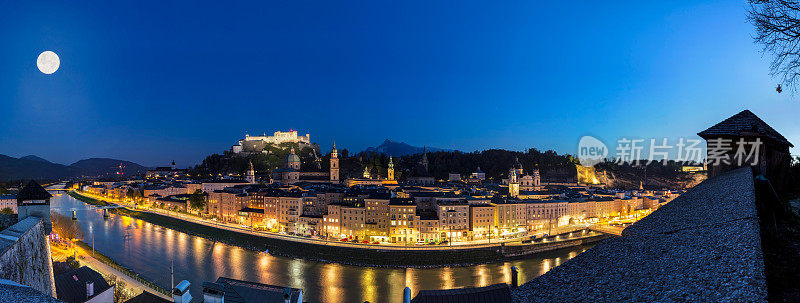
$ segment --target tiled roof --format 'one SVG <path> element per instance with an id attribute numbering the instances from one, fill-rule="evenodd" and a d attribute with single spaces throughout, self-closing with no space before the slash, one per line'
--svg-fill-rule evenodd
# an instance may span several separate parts
<path id="1" fill-rule="evenodd" d="M 290 296 L 290 302 L 297 303 L 302 290 L 252 282 L 238 280 L 221 277 L 215 282 L 203 282 L 203 291 L 207 292 L 220 294 L 224 296 L 226 302 L 240 302 L 244 303 L 253 302 L 284 302 L 284 295 L 288 289 Z"/>
<path id="2" fill-rule="evenodd" d="M 410 301 L 413 303 L 469 303 L 475 302 L 492 303 L 511 303 L 512 299 L 508 284 L 501 283 L 483 287 L 440 290 L 422 290 Z"/>
<path id="3" fill-rule="evenodd" d="M 94 294 L 92 298 L 105 291 L 111 287 L 99 273 L 85 266 L 81 267 L 55 276 L 55 282 L 57 298 L 67 302 L 83 302 L 87 301 L 86 285 L 88 281 L 93 283 Z"/>
<path id="4" fill-rule="evenodd" d="M 125 303 L 169 303 L 174 301 L 167 300 L 160 297 L 147 291 L 143 291 L 142 293 L 126 301 Z"/>
<path id="5" fill-rule="evenodd" d="M 35 181 L 31 180 L 19 192 L 17 196 L 17 201 L 40 200 L 50 199 L 53 196 L 50 194 Z"/>
<path id="6" fill-rule="evenodd" d="M 787 144 L 791 147 L 794 147 L 788 140 L 762 120 L 754 114 L 748 110 L 743 111 L 699 133 L 699 136 L 706 139 L 710 138 L 714 138 L 718 136 L 741 136 L 747 133 L 754 133 L 771 139 L 781 143 Z"/>

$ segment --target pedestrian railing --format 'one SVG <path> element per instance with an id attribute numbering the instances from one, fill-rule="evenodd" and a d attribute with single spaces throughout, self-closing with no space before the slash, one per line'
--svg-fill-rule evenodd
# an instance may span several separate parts
<path id="1" fill-rule="evenodd" d="M 130 269 L 122 266 L 113 261 L 105 255 L 100 254 L 101 258 L 92 258 L 122 273 L 128 277 L 155 291 L 164 295 L 171 298 L 171 292 L 144 278 L 139 275 Z M 79 245 L 84 249 L 87 249 L 88 245 L 79 241 Z M 99 251 L 94 253 L 99 254 Z"/>

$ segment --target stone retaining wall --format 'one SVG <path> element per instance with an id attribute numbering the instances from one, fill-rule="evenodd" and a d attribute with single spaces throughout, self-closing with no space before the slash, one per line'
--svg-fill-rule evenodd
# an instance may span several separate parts
<path id="1" fill-rule="evenodd" d="M 29 217 L 0 232 L 0 279 L 5 279 L 29 286 L 43 293 L 56 297 L 49 242 L 45 234 L 45 228 L 40 218 L 34 217 Z"/>

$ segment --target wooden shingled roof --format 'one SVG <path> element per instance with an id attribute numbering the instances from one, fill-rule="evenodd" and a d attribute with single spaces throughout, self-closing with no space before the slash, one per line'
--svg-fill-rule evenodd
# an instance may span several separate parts
<path id="1" fill-rule="evenodd" d="M 794 147 L 787 139 L 749 110 L 743 110 L 743 111 L 697 134 L 704 139 L 715 138 L 721 136 L 743 136 L 749 133 L 766 137 L 780 143 L 787 144 L 791 147 Z"/>

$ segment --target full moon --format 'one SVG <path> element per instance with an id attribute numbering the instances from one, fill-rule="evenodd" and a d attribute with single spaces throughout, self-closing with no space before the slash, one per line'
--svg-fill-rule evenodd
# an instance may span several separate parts
<path id="1" fill-rule="evenodd" d="M 60 64 L 60 60 L 57 54 L 51 51 L 44 51 L 38 56 L 37 61 L 37 66 L 40 71 L 45 74 L 52 74 L 58 70 Z"/>

